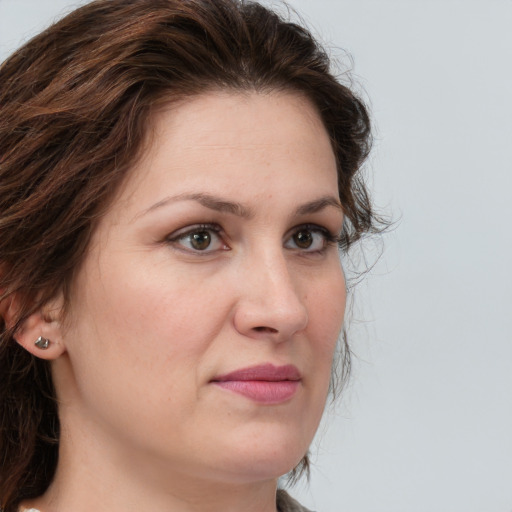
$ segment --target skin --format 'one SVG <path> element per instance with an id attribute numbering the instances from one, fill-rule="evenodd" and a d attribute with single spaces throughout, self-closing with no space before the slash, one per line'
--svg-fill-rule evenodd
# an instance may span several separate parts
<path id="1" fill-rule="evenodd" d="M 320 421 L 326 399 L 334 349 L 341 329 L 345 306 L 345 284 L 336 242 L 327 240 L 325 230 L 335 239 L 342 229 L 343 216 L 337 193 L 336 165 L 329 138 L 313 105 L 296 93 L 246 93 L 210 92 L 157 113 L 148 149 L 133 169 L 94 234 L 87 256 L 77 274 L 66 315 L 57 315 L 58 300 L 43 314 L 30 318 L 17 340 L 41 357 L 32 344 L 39 334 L 45 335 L 53 342 L 44 357 L 50 357 L 59 401 L 62 430 L 59 465 L 54 481 L 45 496 L 26 504 L 48 512 L 97 510 L 222 511 L 275 512 L 276 478 L 292 469 L 306 453 Z M 263 363 L 296 365 L 302 376 L 296 394 L 280 404 L 262 404 L 211 383 L 215 376 Z M 312 237 L 310 247 L 298 246 L 298 231 Z M 190 232 L 200 237 L 201 250 L 192 245 Z"/>

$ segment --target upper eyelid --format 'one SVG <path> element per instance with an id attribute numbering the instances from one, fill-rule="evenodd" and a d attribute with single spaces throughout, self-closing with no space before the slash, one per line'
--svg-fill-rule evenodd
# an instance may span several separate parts
<path id="1" fill-rule="evenodd" d="M 304 223 L 296 226 L 292 228 L 287 232 L 286 237 L 287 238 L 292 235 L 296 232 L 302 229 L 307 229 L 311 231 L 321 232 L 330 238 L 339 238 L 340 233 L 335 233 L 330 229 L 325 226 L 319 224 L 311 223 Z"/>
<path id="2" fill-rule="evenodd" d="M 208 223 L 198 223 L 178 229 L 165 237 L 165 241 L 170 242 L 176 242 L 186 237 L 192 233 L 200 231 L 211 231 L 229 246 L 229 238 L 226 234 L 225 230 L 218 223 Z M 283 241 L 287 242 L 294 234 L 302 229 L 304 229 L 323 234 L 328 242 L 338 242 L 342 233 L 335 233 L 327 227 L 320 224 L 306 222 L 306 223 L 299 224 L 289 229 L 283 236 Z"/>
<path id="3" fill-rule="evenodd" d="M 213 223 L 197 223 L 176 230 L 169 234 L 164 238 L 167 240 L 177 240 L 189 234 L 200 231 L 211 231 L 217 234 L 224 232 L 220 225 Z"/>
<path id="4" fill-rule="evenodd" d="M 221 233 L 225 233 L 225 231 L 219 224 L 213 223 L 197 223 L 176 230 L 166 236 L 166 239 L 177 239 L 188 234 L 202 230 L 207 231 L 212 231 L 217 234 Z M 291 228 L 284 234 L 283 238 L 287 238 L 295 232 L 301 229 L 308 229 L 312 231 L 319 231 L 331 236 L 338 236 L 328 228 L 319 224 L 311 223 L 302 223 Z"/>

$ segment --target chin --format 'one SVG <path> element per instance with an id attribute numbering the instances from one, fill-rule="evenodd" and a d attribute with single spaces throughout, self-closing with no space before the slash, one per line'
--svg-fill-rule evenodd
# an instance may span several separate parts
<path id="1" fill-rule="evenodd" d="M 244 463 L 234 464 L 229 473 L 228 478 L 231 482 L 235 481 L 236 483 L 243 484 L 276 480 L 290 472 L 298 465 L 305 454 L 291 461 L 290 457 L 276 457 L 271 460 L 254 460 Z"/>
<path id="2" fill-rule="evenodd" d="M 230 447 L 231 458 L 223 460 L 223 465 L 234 478 L 243 483 L 276 479 L 288 473 L 298 465 L 309 449 L 309 444 L 289 434 L 282 438 L 265 439 L 261 436 L 252 439 L 252 441 L 241 445 L 236 443 Z"/>

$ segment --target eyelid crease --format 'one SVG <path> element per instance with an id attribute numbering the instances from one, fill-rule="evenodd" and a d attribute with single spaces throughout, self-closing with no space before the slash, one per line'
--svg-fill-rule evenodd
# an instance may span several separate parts
<path id="1" fill-rule="evenodd" d="M 182 237 L 195 232 L 206 231 L 212 231 L 216 233 L 221 233 L 222 229 L 218 224 L 214 223 L 200 223 L 187 226 L 179 229 L 167 236 L 166 239 L 171 240 L 176 240 Z"/>
<path id="2" fill-rule="evenodd" d="M 201 231 L 212 231 L 216 233 L 219 233 L 223 231 L 222 227 L 218 224 L 214 222 L 202 222 L 188 225 L 184 227 L 180 228 L 165 236 L 165 240 L 172 241 L 177 240 L 188 234 Z"/>
<path id="3" fill-rule="evenodd" d="M 294 227 L 289 232 L 292 233 L 299 231 L 302 229 L 306 229 L 312 231 L 320 232 L 324 234 L 328 238 L 333 240 L 337 240 L 341 237 L 341 233 L 335 234 L 333 231 L 326 227 L 318 224 L 310 223 L 305 223 Z"/>

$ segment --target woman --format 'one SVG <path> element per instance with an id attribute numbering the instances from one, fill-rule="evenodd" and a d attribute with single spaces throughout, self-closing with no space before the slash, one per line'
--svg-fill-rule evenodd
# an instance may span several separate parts
<path id="1" fill-rule="evenodd" d="M 3 512 L 34 508 L 43 512 L 104 510 L 255 511 L 259 512 L 304 510 L 283 491 L 275 492 L 278 476 L 307 468 L 307 450 L 322 415 L 345 308 L 345 284 L 338 249 L 344 250 L 376 225 L 366 190 L 356 174 L 369 149 L 369 120 L 363 104 L 331 75 L 327 56 L 305 29 L 284 20 L 258 4 L 233 0 L 98 0 L 78 9 L 18 50 L 0 69 L 0 288 L 1 292 L 0 399 L 2 414 L 0 495 Z"/>

